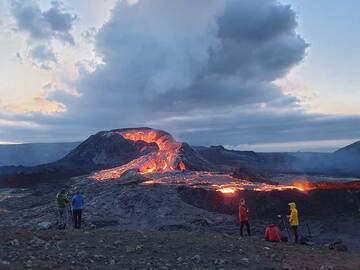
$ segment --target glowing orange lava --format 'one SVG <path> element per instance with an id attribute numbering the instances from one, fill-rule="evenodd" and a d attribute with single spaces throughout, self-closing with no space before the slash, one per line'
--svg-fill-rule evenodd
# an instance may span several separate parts
<path id="1" fill-rule="evenodd" d="M 236 189 L 232 188 L 223 188 L 216 190 L 219 191 L 224 194 L 234 194 L 236 191 Z"/>
<path id="2" fill-rule="evenodd" d="M 304 181 L 295 181 L 292 185 L 299 190 L 303 191 L 307 191 L 311 190 L 315 188 L 311 183 Z"/>
<path id="3" fill-rule="evenodd" d="M 160 183 L 159 182 L 155 180 L 148 180 L 141 183 L 143 185 L 152 185 Z"/>
<path id="4" fill-rule="evenodd" d="M 120 132 L 121 131 L 114 132 L 117 134 L 128 140 L 135 141 L 142 141 L 148 143 L 153 143 L 158 146 L 158 150 L 137 158 L 126 164 L 115 168 L 99 171 L 89 178 L 101 181 L 120 178 L 123 173 L 129 170 L 137 170 L 143 174 L 149 174 L 162 172 L 181 171 L 186 171 L 187 167 L 181 157 L 180 151 L 183 143 L 178 142 L 169 134 L 162 131 L 143 128 L 145 129 L 130 129 Z"/>
<path id="5" fill-rule="evenodd" d="M 175 142 L 175 141 L 170 134 L 163 134 L 160 132 L 156 130 L 147 129 L 141 130 L 136 129 L 138 130 L 133 130 L 125 131 L 120 133 L 122 137 L 128 140 L 135 141 L 143 141 L 147 143 L 156 143 L 160 150 L 169 150 L 179 143 Z"/>
<path id="6" fill-rule="evenodd" d="M 143 141 L 147 143 L 154 143 L 158 146 L 159 150 L 155 155 L 148 155 L 149 159 L 143 160 L 145 164 L 141 164 L 138 169 L 142 173 L 165 172 L 170 171 L 174 171 L 178 170 L 183 171 L 187 169 L 184 163 L 180 158 L 178 154 L 179 150 L 181 147 L 181 143 L 175 141 L 171 135 L 167 133 L 156 130 L 149 129 L 145 129 L 141 130 L 137 129 L 131 130 L 132 129 L 119 133 L 122 137 L 128 140 L 135 141 Z"/>

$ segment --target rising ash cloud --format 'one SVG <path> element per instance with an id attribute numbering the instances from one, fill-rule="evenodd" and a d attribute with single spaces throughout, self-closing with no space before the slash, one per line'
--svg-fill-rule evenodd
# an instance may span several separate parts
<path id="1" fill-rule="evenodd" d="M 83 72 L 76 86 L 81 96 L 72 99 L 60 92 L 52 92 L 48 97 L 66 104 L 68 111 L 55 117 L 37 115 L 30 118 L 41 123 L 51 125 L 50 133 L 56 135 L 60 124 L 62 134 L 84 137 L 95 130 L 111 128 L 148 125 L 173 131 L 178 137 L 197 144 L 218 144 L 235 145 L 247 143 L 282 142 L 360 137 L 360 132 L 352 127 L 360 123 L 359 117 L 341 117 L 309 114 L 300 106 L 296 97 L 285 95 L 273 81 L 284 76 L 288 71 L 304 59 L 308 45 L 296 32 L 297 25 L 295 12 L 287 5 L 283 5 L 274 0 L 189 0 L 177 1 L 157 0 L 149 1 L 141 0 L 132 6 L 125 1 L 120 1 L 112 12 L 111 18 L 99 31 L 95 39 L 97 51 L 105 63 L 92 73 Z M 338 125 L 340 129 L 334 129 L 334 125 Z"/>

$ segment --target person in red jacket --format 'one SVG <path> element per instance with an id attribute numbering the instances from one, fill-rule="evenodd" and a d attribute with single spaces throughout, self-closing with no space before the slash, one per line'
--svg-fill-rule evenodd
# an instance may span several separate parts
<path id="1" fill-rule="evenodd" d="M 245 225 L 246 227 L 248 236 L 252 235 L 251 234 L 250 231 L 249 216 L 249 212 L 244 199 L 241 199 L 240 202 L 239 207 L 239 211 L 240 229 L 240 235 L 243 236 L 243 229 Z"/>

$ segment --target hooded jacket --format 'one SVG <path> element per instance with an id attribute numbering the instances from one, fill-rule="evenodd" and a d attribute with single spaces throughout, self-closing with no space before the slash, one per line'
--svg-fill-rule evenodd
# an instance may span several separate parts
<path id="1" fill-rule="evenodd" d="M 297 226 L 299 225 L 298 212 L 296 208 L 296 204 L 293 202 L 292 202 L 288 204 L 290 208 L 290 212 L 289 221 L 291 226 Z"/>
<path id="2" fill-rule="evenodd" d="M 56 201 L 58 208 L 65 208 L 68 203 L 69 203 L 69 199 L 67 198 L 66 194 L 62 193 L 58 193 L 56 197 Z"/>
<path id="3" fill-rule="evenodd" d="M 73 210 L 82 210 L 83 208 L 84 202 L 83 197 L 79 194 L 75 195 L 72 199 L 72 206 Z"/>
<path id="4" fill-rule="evenodd" d="M 239 208 L 239 216 L 240 222 L 244 222 L 249 220 L 249 213 L 248 208 L 244 205 L 240 205 Z"/>

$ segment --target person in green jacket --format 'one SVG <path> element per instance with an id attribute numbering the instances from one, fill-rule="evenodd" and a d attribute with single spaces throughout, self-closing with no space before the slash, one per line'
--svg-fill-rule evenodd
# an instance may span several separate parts
<path id="1" fill-rule="evenodd" d="M 58 212 L 59 222 L 58 220 L 59 227 L 60 229 L 64 229 L 66 228 L 67 220 L 67 208 L 66 208 L 70 201 L 69 200 L 67 197 L 66 192 L 67 191 L 63 190 L 61 192 L 56 195 L 56 201 Z"/>

